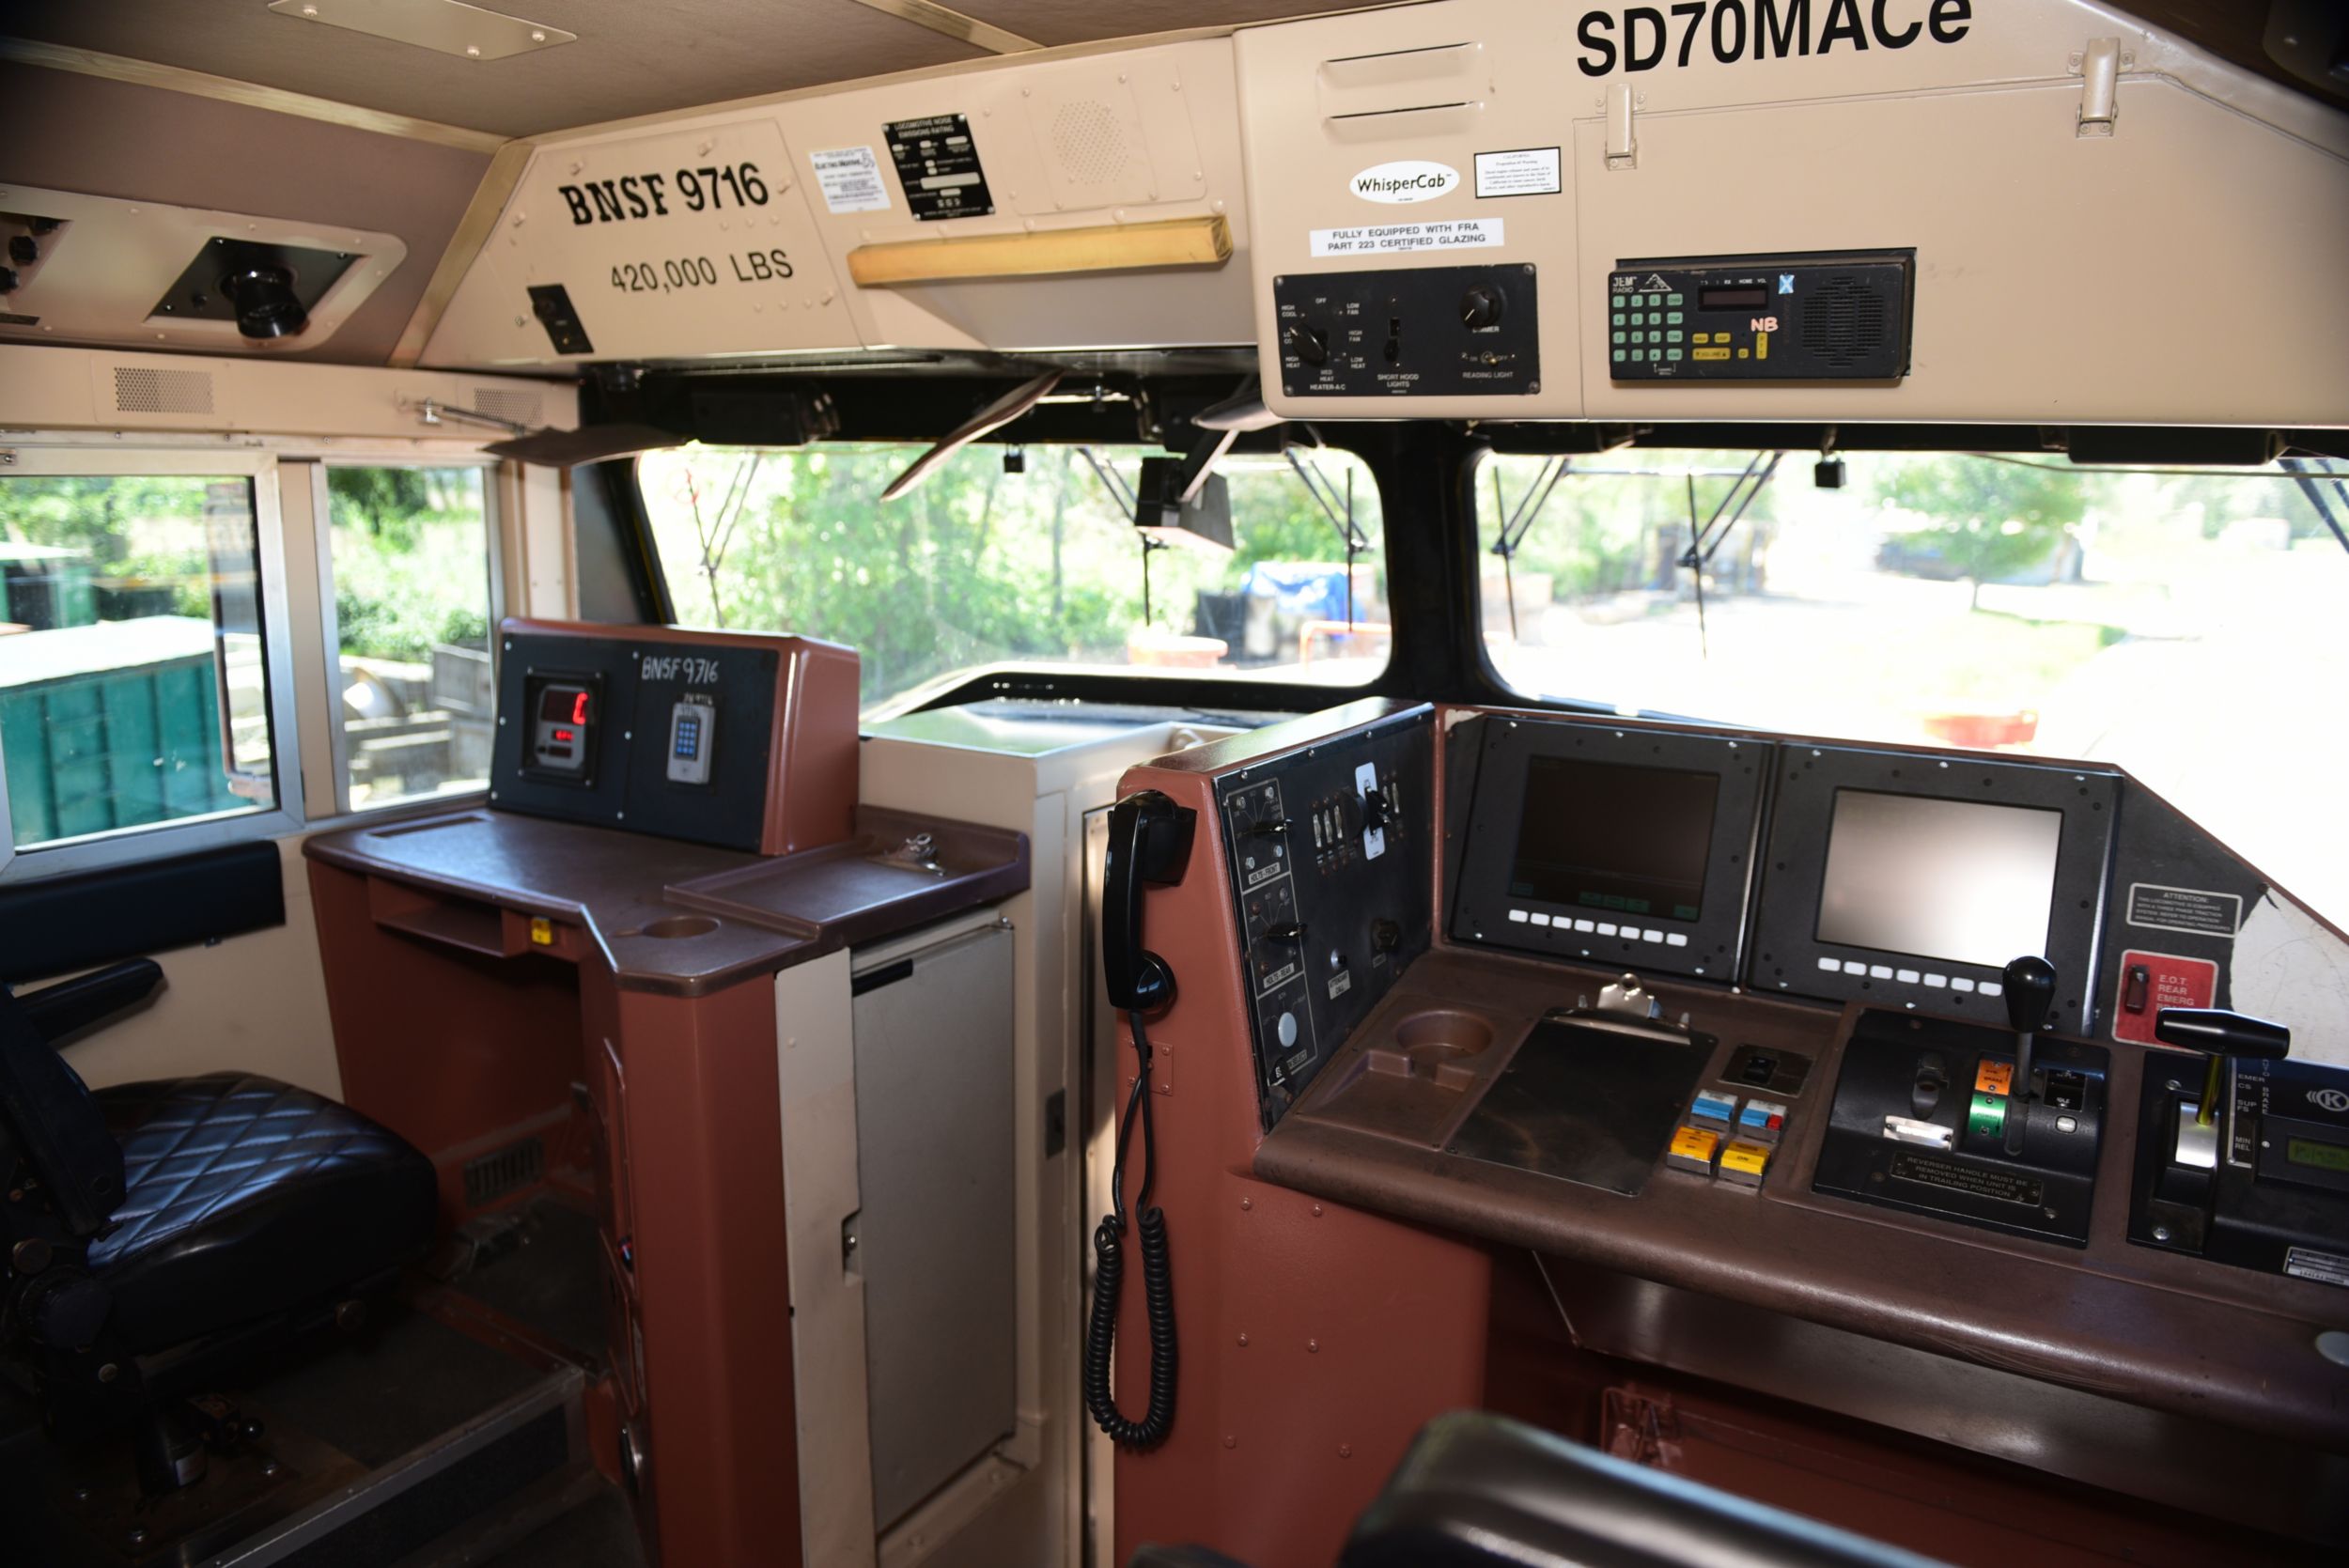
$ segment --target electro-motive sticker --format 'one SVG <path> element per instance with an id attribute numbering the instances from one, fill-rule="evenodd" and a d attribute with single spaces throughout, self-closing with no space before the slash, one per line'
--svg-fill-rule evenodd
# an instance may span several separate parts
<path id="1" fill-rule="evenodd" d="M 912 216 L 921 222 L 989 215 L 995 210 L 965 115 L 957 113 L 890 123 L 884 127 L 889 151 Z"/>
<path id="2" fill-rule="evenodd" d="M 1684 69 L 1705 57 L 1723 64 L 1830 54 L 1840 48 L 1854 54 L 1871 49 L 1898 50 L 1922 43 L 1955 44 L 1970 32 L 1972 0 L 1689 0 L 1673 4 L 1586 10 L 1578 21 L 1579 68 L 1586 76 L 1606 76 L 1619 67 L 1633 73 L 1660 68 Z"/>

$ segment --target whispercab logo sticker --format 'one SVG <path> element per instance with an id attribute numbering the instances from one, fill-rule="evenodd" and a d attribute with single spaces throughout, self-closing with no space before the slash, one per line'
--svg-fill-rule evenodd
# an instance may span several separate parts
<path id="1" fill-rule="evenodd" d="M 1347 187 L 1360 199 L 1385 204 L 1408 204 L 1438 198 L 1456 189 L 1460 182 L 1459 171 L 1441 163 L 1418 159 L 1385 163 L 1363 170 L 1352 177 Z"/>

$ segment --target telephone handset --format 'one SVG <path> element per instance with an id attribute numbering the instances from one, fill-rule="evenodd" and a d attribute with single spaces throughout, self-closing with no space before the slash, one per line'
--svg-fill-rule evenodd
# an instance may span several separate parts
<path id="1" fill-rule="evenodd" d="M 1177 884 L 1189 861 L 1197 815 L 1157 791 L 1143 791 L 1118 801 L 1112 810 L 1106 863 L 1103 945 L 1105 977 L 1112 1004 L 1125 1010 L 1159 1011 L 1173 1002 L 1174 977 L 1163 960 L 1142 946 L 1143 886 Z"/>
<path id="2" fill-rule="evenodd" d="M 1119 1123 L 1112 1182 L 1112 1210 L 1097 1228 L 1094 1297 L 1085 1342 L 1083 1389 L 1088 1411 L 1103 1431 L 1121 1445 L 1148 1448 L 1165 1439 L 1174 1419 L 1177 1347 L 1164 1214 L 1150 1203 L 1156 1165 L 1150 1080 L 1151 1052 L 1143 1015 L 1171 1005 L 1175 990 L 1174 974 L 1164 960 L 1142 946 L 1143 885 L 1178 883 L 1190 857 L 1197 814 L 1156 791 L 1143 791 L 1119 801 L 1112 810 L 1105 876 L 1103 950 L 1106 986 L 1112 1004 L 1127 1011 L 1139 1062 L 1134 1085 Z M 1124 1265 L 1123 1241 L 1128 1225 L 1124 1161 L 1136 1121 L 1143 1128 L 1143 1174 L 1136 1200 L 1151 1356 L 1147 1409 L 1142 1421 L 1128 1421 L 1117 1408 L 1112 1387 L 1113 1351 Z"/>

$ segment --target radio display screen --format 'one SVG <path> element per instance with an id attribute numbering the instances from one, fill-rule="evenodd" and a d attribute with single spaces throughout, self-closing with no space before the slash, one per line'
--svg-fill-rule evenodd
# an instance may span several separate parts
<path id="1" fill-rule="evenodd" d="M 2286 1144 L 2286 1157 L 2289 1163 L 2349 1174 L 2349 1146 L 2299 1138 L 2289 1138 Z"/>
<path id="2" fill-rule="evenodd" d="M 1711 772 L 1632 766 L 1538 755 L 1530 759 L 1517 847 L 1509 880 L 1510 895 L 1574 908 L 1696 921 L 1702 910 L 1719 778 Z"/>
<path id="3" fill-rule="evenodd" d="M 1769 303 L 1770 296 L 1765 286 L 1703 286 L 1698 289 L 1698 308 L 1705 310 L 1750 310 L 1762 308 Z"/>
<path id="4" fill-rule="evenodd" d="M 1996 969 L 2018 956 L 2045 952 L 2063 817 L 2061 811 L 1839 788 L 1835 800 L 1815 933 L 1818 941 Z"/>

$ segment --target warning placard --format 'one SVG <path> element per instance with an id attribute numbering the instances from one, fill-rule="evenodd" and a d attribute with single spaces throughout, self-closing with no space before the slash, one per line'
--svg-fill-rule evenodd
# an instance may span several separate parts
<path id="1" fill-rule="evenodd" d="M 810 152 L 810 160 L 828 210 L 836 214 L 889 210 L 891 204 L 876 153 L 869 145 Z"/>
<path id="2" fill-rule="evenodd" d="M 2242 900 L 2236 894 L 2140 883 L 2129 887 L 2125 916 L 2128 924 L 2145 928 L 2232 938 L 2240 926 Z"/>
<path id="3" fill-rule="evenodd" d="M 1477 153 L 1474 158 L 1475 194 L 1480 200 L 1562 193 L 1561 148 L 1551 147 Z"/>
<path id="4" fill-rule="evenodd" d="M 995 210 L 965 115 L 950 114 L 886 124 L 889 149 L 913 217 L 923 222 L 989 215 Z"/>

